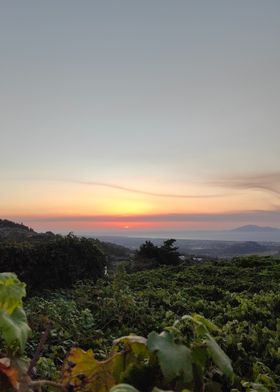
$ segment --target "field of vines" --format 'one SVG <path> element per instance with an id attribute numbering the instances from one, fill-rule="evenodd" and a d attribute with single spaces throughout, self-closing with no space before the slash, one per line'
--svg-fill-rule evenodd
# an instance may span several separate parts
<path id="1" fill-rule="evenodd" d="M 247 257 L 230 260 L 216 260 L 200 263 L 183 263 L 177 266 L 165 266 L 145 271 L 130 273 L 122 265 L 114 272 L 96 282 L 78 280 L 71 289 L 46 291 L 24 299 L 24 285 L 12 274 L 0 274 L 0 334 L 2 347 L 0 351 L 0 391 L 26 391 L 111 392 L 208 391 L 280 391 L 280 259 L 273 257 Z"/>

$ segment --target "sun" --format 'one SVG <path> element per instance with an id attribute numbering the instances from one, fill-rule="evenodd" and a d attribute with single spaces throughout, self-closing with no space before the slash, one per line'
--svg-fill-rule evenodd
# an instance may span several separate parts
<path id="1" fill-rule="evenodd" d="M 106 211 L 108 214 L 115 215 L 139 215 L 149 213 L 151 212 L 151 206 L 147 202 L 140 200 L 130 200 L 126 199 L 124 200 L 115 200 L 111 202 L 109 206 L 107 206 Z"/>

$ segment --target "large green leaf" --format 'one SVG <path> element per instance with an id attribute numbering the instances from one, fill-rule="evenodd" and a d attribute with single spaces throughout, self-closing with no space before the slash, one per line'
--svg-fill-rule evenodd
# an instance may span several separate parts
<path id="1" fill-rule="evenodd" d="M 186 315 L 181 318 L 182 319 L 177 321 L 178 324 L 182 321 L 186 320 L 190 320 L 193 324 L 195 335 L 197 339 L 203 338 L 209 331 L 212 332 L 218 332 L 219 328 L 213 323 L 209 320 L 198 314 L 194 314 L 190 315 Z"/>
<path id="2" fill-rule="evenodd" d="M 219 328 L 212 322 L 201 315 L 199 314 L 193 314 L 191 317 L 191 318 L 194 322 L 203 324 L 207 329 L 210 332 L 219 332 Z"/>
<path id="3" fill-rule="evenodd" d="M 8 346 L 14 349 L 18 349 L 23 353 L 25 346 L 30 329 L 27 323 L 27 319 L 24 311 L 20 308 L 16 308 L 10 316 L 7 312 L 0 308 L 0 334 L 3 338 Z"/>
<path id="4" fill-rule="evenodd" d="M 182 381 L 185 383 L 191 382 L 193 377 L 192 366 L 191 353 L 190 349 L 183 345 L 175 343 L 174 340 L 173 335 L 167 332 L 164 332 L 160 335 L 155 332 L 149 334 L 147 342 L 148 349 L 152 352 L 156 352 L 159 362 L 161 370 L 167 382 L 171 381 L 178 377 L 182 377 Z"/>
<path id="5" fill-rule="evenodd" d="M 114 379 L 118 382 L 123 382 L 121 381 L 129 382 L 127 378 L 131 376 L 132 372 L 136 371 L 136 368 L 143 367 L 144 372 L 144 365 L 151 362 L 152 357 L 154 356 L 148 349 L 146 344 L 147 340 L 143 337 L 135 335 L 128 335 L 115 340 L 113 344 L 113 353 L 122 354 L 114 358 L 113 373 Z"/>
<path id="6" fill-rule="evenodd" d="M 0 273 L 0 309 L 4 311 L 8 314 L 11 315 L 17 307 L 22 307 L 22 299 L 26 294 L 25 288 L 25 284 L 19 281 L 15 274 L 7 272 L 8 273 Z"/>
<path id="7" fill-rule="evenodd" d="M 229 377 L 233 377 L 233 369 L 231 364 L 231 360 L 229 358 L 217 343 L 213 337 L 209 334 L 205 334 L 205 340 L 208 350 L 209 354 L 216 365 L 223 373 Z"/>

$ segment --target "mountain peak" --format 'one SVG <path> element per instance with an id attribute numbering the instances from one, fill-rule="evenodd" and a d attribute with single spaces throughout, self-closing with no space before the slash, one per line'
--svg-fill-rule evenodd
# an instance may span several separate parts
<path id="1" fill-rule="evenodd" d="M 267 226 L 249 225 L 246 225 L 239 227 L 232 230 L 230 231 L 235 232 L 280 232 L 280 229 L 272 227 Z"/>

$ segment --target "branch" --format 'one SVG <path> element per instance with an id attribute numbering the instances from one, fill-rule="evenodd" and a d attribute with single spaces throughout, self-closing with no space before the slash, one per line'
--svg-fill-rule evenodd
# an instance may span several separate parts
<path id="1" fill-rule="evenodd" d="M 36 365 L 40 357 L 40 356 L 45 344 L 51 329 L 51 323 L 49 323 L 46 328 L 46 330 L 42 333 L 40 341 L 37 347 L 33 357 L 30 363 L 27 374 L 30 376 L 33 374 L 33 369 Z"/>

